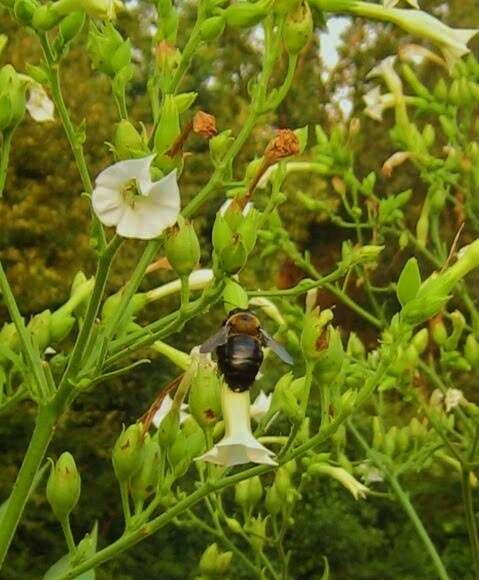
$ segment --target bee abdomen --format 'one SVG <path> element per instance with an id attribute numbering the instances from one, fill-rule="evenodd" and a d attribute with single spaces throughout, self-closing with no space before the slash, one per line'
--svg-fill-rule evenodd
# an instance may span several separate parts
<path id="1" fill-rule="evenodd" d="M 228 339 L 225 345 L 217 347 L 218 365 L 229 387 L 235 391 L 242 391 L 246 390 L 253 384 L 263 359 L 263 352 L 258 340 L 253 337 L 246 335 L 232 335 Z"/>

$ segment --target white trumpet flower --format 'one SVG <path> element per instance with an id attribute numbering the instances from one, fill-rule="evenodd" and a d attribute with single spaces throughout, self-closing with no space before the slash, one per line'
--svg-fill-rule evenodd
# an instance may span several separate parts
<path id="1" fill-rule="evenodd" d="M 159 409 L 158 409 L 153 417 L 152 421 L 155 427 L 158 428 L 171 409 L 172 408 L 173 400 L 168 393 L 163 400 Z M 180 412 L 180 424 L 182 424 L 190 415 L 184 411 L 187 409 L 187 405 L 182 402 Z"/>
<path id="2" fill-rule="evenodd" d="M 54 105 L 52 101 L 48 96 L 44 88 L 38 83 L 32 83 L 29 87 L 29 97 L 26 103 L 26 108 L 33 119 L 38 122 L 54 121 Z"/>
<path id="3" fill-rule="evenodd" d="M 94 211 L 102 223 L 107 226 L 115 226 L 118 234 L 123 237 L 148 240 L 155 238 L 161 234 L 165 229 L 175 224 L 180 210 L 180 197 L 176 174 L 176 170 L 156 182 L 152 181 L 150 175 L 150 167 L 155 155 L 151 155 L 144 158 L 121 161 L 107 168 L 97 176 L 92 197 L 92 203 Z"/>
<path id="4" fill-rule="evenodd" d="M 213 281 L 214 277 L 213 269 L 200 269 L 192 272 L 188 278 L 190 291 L 203 289 L 206 287 Z M 154 301 L 176 293 L 180 292 L 181 288 L 181 279 L 177 279 L 151 290 L 147 292 L 147 296 L 148 302 Z"/>
<path id="5" fill-rule="evenodd" d="M 266 415 L 270 408 L 273 394 L 269 393 L 267 396 L 262 389 L 259 394 L 251 405 L 250 408 L 250 415 L 256 422 L 260 422 L 262 418 Z"/>
<path id="6" fill-rule="evenodd" d="M 395 96 L 391 93 L 381 94 L 380 88 L 377 85 L 362 97 L 366 105 L 365 114 L 371 118 L 380 122 L 383 120 L 383 114 L 386 109 L 394 107 L 395 103 Z"/>
<path id="7" fill-rule="evenodd" d="M 225 425 L 225 436 L 211 449 L 197 459 L 225 466 L 233 466 L 251 462 L 259 464 L 278 465 L 274 460 L 275 454 L 260 443 L 254 437 L 251 430 L 250 407 L 250 396 L 248 390 L 241 392 L 233 392 L 227 385 L 223 383 L 221 396 L 223 416 Z"/>
<path id="8" fill-rule="evenodd" d="M 356 500 L 361 499 L 365 499 L 370 490 L 347 471 L 343 468 L 339 467 L 335 467 L 326 463 L 317 463 L 310 467 L 310 472 L 317 474 L 330 476 L 338 481 L 351 493 Z"/>

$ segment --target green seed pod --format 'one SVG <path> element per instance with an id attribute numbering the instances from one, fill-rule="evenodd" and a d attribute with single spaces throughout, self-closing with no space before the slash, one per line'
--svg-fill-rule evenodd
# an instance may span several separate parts
<path id="1" fill-rule="evenodd" d="M 470 364 L 473 369 L 479 369 L 479 344 L 477 340 L 473 334 L 469 334 L 466 339 L 464 349 L 464 354 L 466 359 Z"/>
<path id="2" fill-rule="evenodd" d="M 397 438 L 397 447 L 399 453 L 404 453 L 408 450 L 410 441 L 410 435 L 408 427 L 403 427 L 398 431 Z"/>
<path id="3" fill-rule="evenodd" d="M 224 13 L 227 25 L 233 28 L 248 28 L 256 25 L 260 22 L 267 16 L 271 3 L 269 0 L 260 0 L 256 3 L 246 2 L 237 2 L 228 6 Z"/>
<path id="4" fill-rule="evenodd" d="M 308 3 L 304 1 L 293 12 L 289 13 L 286 19 L 283 33 L 283 37 L 287 52 L 291 55 L 296 55 L 303 50 L 312 38 L 314 25 L 311 10 Z"/>
<path id="5" fill-rule="evenodd" d="M 228 150 L 230 146 L 234 139 L 231 135 L 232 130 L 228 129 L 211 138 L 209 141 L 209 148 L 212 159 L 214 163 L 220 163 L 224 155 Z"/>
<path id="6" fill-rule="evenodd" d="M 175 103 L 178 110 L 179 114 L 181 114 L 189 109 L 195 101 L 199 93 L 193 92 L 184 93 L 175 95 Z"/>
<path id="7" fill-rule="evenodd" d="M 142 464 L 139 470 L 131 477 L 130 488 L 134 502 L 143 502 L 155 491 L 159 479 L 160 467 L 160 448 L 157 442 L 147 435 L 144 442 L 144 456 Z"/>
<path id="8" fill-rule="evenodd" d="M 229 551 L 220 554 L 217 558 L 216 563 L 216 573 L 219 577 L 223 577 L 223 576 L 228 569 L 231 563 L 233 552 Z"/>
<path id="9" fill-rule="evenodd" d="M 81 479 L 76 466 L 73 456 L 68 452 L 64 452 L 59 458 L 55 465 L 52 461 L 52 466 L 46 488 L 46 493 L 48 501 L 55 515 L 60 521 L 65 519 L 75 507 L 79 500 L 81 488 Z"/>
<path id="10" fill-rule="evenodd" d="M 67 16 L 60 22 L 59 27 L 59 32 L 63 42 L 65 44 L 72 41 L 81 31 L 84 25 L 85 19 L 85 12 L 73 12 Z"/>
<path id="11" fill-rule="evenodd" d="M 133 424 L 121 433 L 116 442 L 112 454 L 112 460 L 115 474 L 119 482 L 127 482 L 141 467 L 144 455 L 144 439 L 141 424 Z"/>
<path id="12" fill-rule="evenodd" d="M 51 310 L 45 310 L 45 311 L 33 317 L 30 321 L 27 327 L 29 330 L 33 339 L 42 353 L 49 344 L 51 339 L 50 332 Z"/>
<path id="13" fill-rule="evenodd" d="M 263 549 L 266 538 L 266 528 L 267 520 L 266 518 L 262 519 L 259 515 L 257 518 L 250 518 L 245 526 L 245 530 L 250 536 L 250 541 L 251 545 L 255 550 L 259 552 Z"/>
<path id="14" fill-rule="evenodd" d="M 218 421 L 221 416 L 221 397 L 220 380 L 214 367 L 210 364 L 200 362 L 196 372 L 192 379 L 188 401 L 190 411 L 193 416 L 199 425 L 204 429 L 214 425 Z"/>
<path id="15" fill-rule="evenodd" d="M 224 17 L 221 15 L 219 16 L 215 16 L 208 18 L 201 24 L 199 32 L 201 39 L 206 42 L 212 41 L 216 39 L 221 36 L 224 30 L 226 22 Z"/>
<path id="16" fill-rule="evenodd" d="M 323 343 L 327 338 L 326 328 L 333 318 L 333 312 L 328 309 L 321 312 L 318 307 L 304 316 L 303 329 L 301 337 L 301 348 L 306 359 L 317 360 L 320 356 L 325 345 Z"/>
<path id="17" fill-rule="evenodd" d="M 296 10 L 301 0 L 276 0 L 273 9 L 274 13 L 279 15 L 284 16 Z"/>
<path id="18" fill-rule="evenodd" d="M 397 443 L 398 430 L 396 426 L 394 426 L 389 429 L 385 436 L 384 449 L 385 454 L 389 456 L 389 457 L 393 457 L 396 451 Z"/>
<path id="19" fill-rule="evenodd" d="M 236 519 L 227 517 L 226 516 L 225 521 L 227 526 L 232 532 L 237 534 L 241 534 L 243 530 L 241 525 Z"/>
<path id="20" fill-rule="evenodd" d="M 19 76 L 11 65 L 6 65 L 0 69 L 0 132 L 7 130 L 13 130 L 21 121 L 25 115 L 26 105 L 25 94 L 26 84 Z"/>
<path id="21" fill-rule="evenodd" d="M 433 91 L 434 95 L 437 100 L 442 102 L 447 100 L 448 94 L 448 90 L 444 78 L 441 77 L 437 83 L 436 84 Z"/>
<path id="22" fill-rule="evenodd" d="M 347 353 L 353 357 L 363 359 L 366 353 L 366 350 L 361 340 L 355 332 L 351 332 L 348 339 L 347 348 Z"/>
<path id="23" fill-rule="evenodd" d="M 180 216 L 177 224 L 169 229 L 165 245 L 166 256 L 169 262 L 175 271 L 180 277 L 189 275 L 197 266 L 200 259 L 201 251 L 199 241 L 193 225 Z"/>
<path id="24" fill-rule="evenodd" d="M 131 62 L 131 46 L 129 40 L 124 40 L 121 35 L 110 22 L 100 29 L 93 25 L 91 25 L 88 36 L 87 49 L 89 55 L 95 68 L 113 78 L 126 66 Z"/>
<path id="25" fill-rule="evenodd" d="M 118 160 L 122 160 L 143 157 L 149 152 L 141 134 L 136 129 L 132 123 L 126 119 L 122 119 L 119 123 L 116 124 L 113 140 L 115 150 Z"/>
<path id="26" fill-rule="evenodd" d="M 270 408 L 264 420 L 267 421 L 268 418 L 278 411 L 282 412 L 292 423 L 300 423 L 303 419 L 303 414 L 299 402 L 299 397 L 295 396 L 291 387 L 293 377 L 292 373 L 288 373 L 279 379 L 274 389 L 272 401 Z"/>
<path id="27" fill-rule="evenodd" d="M 263 493 L 263 488 L 259 476 L 254 477 L 240 482 L 235 486 L 235 503 L 249 513 L 257 504 L 261 500 Z"/>
<path id="28" fill-rule="evenodd" d="M 168 457 L 176 478 L 182 477 L 187 471 L 191 463 L 192 459 L 189 448 L 187 439 L 182 430 L 178 430 L 174 440 L 172 441 L 168 451 Z"/>
<path id="29" fill-rule="evenodd" d="M 404 306 L 416 297 L 421 283 L 421 276 L 416 258 L 411 258 L 406 263 L 399 277 L 396 290 L 398 299 L 401 305 Z"/>

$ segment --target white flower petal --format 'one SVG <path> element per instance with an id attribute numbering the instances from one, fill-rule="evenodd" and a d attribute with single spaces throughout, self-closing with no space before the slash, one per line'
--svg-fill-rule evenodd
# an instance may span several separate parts
<path id="1" fill-rule="evenodd" d="M 168 393 L 163 400 L 159 409 L 158 409 L 153 417 L 152 422 L 157 429 L 163 420 L 172 408 L 173 400 Z M 184 411 L 187 409 L 187 405 L 182 402 L 180 410 L 180 423 L 181 425 L 190 415 Z"/>
<path id="2" fill-rule="evenodd" d="M 118 162 L 108 167 L 97 176 L 95 183 L 96 187 L 102 187 L 122 189 L 129 181 L 136 180 L 141 194 L 148 194 L 153 184 L 150 175 L 150 167 L 155 155 L 150 156 L 138 159 L 131 159 Z"/>
<path id="3" fill-rule="evenodd" d="M 154 204 L 170 210 L 172 216 L 174 213 L 177 217 L 180 210 L 180 194 L 177 179 L 177 172 L 174 170 L 160 180 L 152 184 L 148 196 Z"/>
<path id="4" fill-rule="evenodd" d="M 225 201 L 222 205 L 218 211 L 218 213 L 222 216 L 224 216 L 227 210 L 233 201 L 233 198 L 229 198 L 225 200 Z M 242 212 L 243 216 L 246 216 L 253 208 L 254 207 L 252 202 L 247 202 Z"/>
<path id="5" fill-rule="evenodd" d="M 259 422 L 266 414 L 269 410 L 272 400 L 272 392 L 266 395 L 262 389 L 254 402 L 250 407 L 250 415 L 255 421 Z"/>
<path id="6" fill-rule="evenodd" d="M 29 86 L 29 96 L 26 107 L 30 115 L 35 121 L 39 122 L 54 121 L 54 104 L 47 94 L 43 87 L 38 83 L 34 83 Z"/>
<path id="7" fill-rule="evenodd" d="M 107 226 L 116 226 L 120 221 L 126 209 L 126 205 L 122 196 L 118 190 L 101 186 L 95 188 L 92 195 L 92 205 L 96 214 L 102 223 Z"/>
<path id="8" fill-rule="evenodd" d="M 148 240 L 158 237 L 166 228 L 174 224 L 177 217 L 172 211 L 167 208 L 166 210 L 161 206 L 152 203 L 150 199 L 146 197 L 139 197 L 135 200 L 134 207 L 127 205 L 123 214 L 117 226 L 117 232 L 121 237 Z"/>

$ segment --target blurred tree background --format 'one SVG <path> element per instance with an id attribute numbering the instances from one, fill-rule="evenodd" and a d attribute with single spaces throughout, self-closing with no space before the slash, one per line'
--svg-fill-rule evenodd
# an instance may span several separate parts
<path id="1" fill-rule="evenodd" d="M 80 270 L 91 276 L 95 260 L 89 244 L 89 212 L 76 167 L 59 121 L 43 125 L 27 119 L 16 133 L 5 195 L 0 202 L 0 253 L 21 308 L 27 316 L 47 308 L 54 309 L 66 300 L 74 274 Z M 300 579 L 319 578 L 322 564 L 319 554 L 329 558 L 333 579 L 420 579 L 435 578 L 428 560 L 403 512 L 392 500 L 372 498 L 358 503 L 330 481 L 309 487 L 289 541 L 294 551 L 293 577 Z M 321 59 L 320 35 L 327 31 L 320 28 L 314 41 L 303 54 L 292 89 L 276 115 L 264 119 L 240 155 L 240 164 L 260 154 L 276 127 L 298 127 L 320 123 L 326 128 L 342 121 L 338 98 L 346 93 L 352 115 L 361 120 L 361 141 L 357 153 L 359 177 L 379 168 L 393 151 L 388 135 L 391 119 L 378 123 L 364 116 L 362 97 L 369 87 L 366 74 L 378 60 L 396 53 L 399 45 L 409 40 L 391 26 L 354 21 L 344 32 L 338 65 L 327 73 Z M 95 516 L 100 519 L 100 536 L 112 538 L 121 533 L 119 498 L 108 455 L 123 423 L 132 422 L 146 410 L 158 389 L 174 377 L 174 368 L 153 355 L 152 364 L 121 380 L 103 384 L 100 391 L 79 398 L 58 429 L 50 453 L 52 457 L 67 449 L 75 455 L 83 477 L 83 493 L 72 522 L 78 536 L 87 532 Z M 220 130 L 230 128 L 236 134 L 245 119 L 248 80 L 259 70 L 258 41 L 254 34 L 227 30 L 220 40 L 220 48 L 203 46 L 183 84 L 183 91 L 198 90 L 197 106 L 215 115 Z M 93 70 L 82 46 L 73 47 L 61 74 L 66 101 L 76 123 L 86 120 L 86 156 L 93 177 L 112 160 L 105 142 L 111 141 L 116 112 L 106 79 Z M 172 579 L 193 578 L 206 540 L 200 532 L 169 528 L 96 571 L 99 580 Z M 41 489 L 33 496 L 34 509 L 28 510 L 15 539 L 3 577 L 7 580 L 33 580 L 64 552 L 58 528 Z M 421 481 L 414 482 L 415 502 L 453 578 L 466 580 L 473 577 L 457 501 L 451 494 L 451 486 L 444 490 L 432 473 L 427 502 L 422 502 Z M 303 248 L 310 250 L 319 268 L 330 267 L 339 255 L 342 231 L 295 204 L 294 196 L 282 207 L 282 216 Z M 137 49 L 136 76 L 128 96 L 132 117 L 149 125 L 145 97 L 148 65 L 152 57 L 146 50 L 154 17 L 150 4 L 139 2 L 119 19 L 119 29 L 128 33 Z M 20 463 L 33 423 L 30 403 L 24 403 L 13 413 L 0 417 L 0 443 L 3 461 L 0 473 L 0 500 L 6 497 Z M 23 72 L 26 62 L 39 63 L 40 49 L 35 38 L 20 31 L 0 9 L 0 31 L 10 39 L 0 59 Z M 422 6 L 455 27 L 479 27 L 479 6 L 475 0 L 455 0 L 445 3 L 422 0 Z M 209 168 L 204 142 L 191 145 L 182 180 L 182 193 L 186 202 L 208 178 Z M 252 284 L 273 279 L 278 286 L 288 286 L 298 275 L 292 263 L 252 260 L 257 269 L 246 274 Z M 415 193 L 411 210 L 411 220 L 420 209 L 423 187 L 413 171 L 380 183 L 384 194 L 411 187 Z M 127 278 L 143 245 L 137 242 L 125 244 L 111 280 L 112 291 L 118 289 Z M 214 215 L 222 200 L 218 197 L 196 222 L 204 235 L 204 258 L 209 258 L 208 236 Z M 197 336 L 206 336 L 204 321 L 191 323 L 175 341 L 186 350 L 194 346 Z M 335 194 L 330 183 L 294 180 L 294 187 L 327 196 Z M 194 15 L 194 2 L 183 2 L 179 43 L 181 47 Z M 363 324 L 338 307 L 338 319 L 346 328 Z M 425 83 L 433 85 L 437 72 L 424 64 L 418 72 Z M 152 273 L 147 282 L 153 287 L 171 278 L 170 273 Z M 393 259 L 383 275 L 392 278 L 402 264 Z M 222 319 L 222 312 L 211 312 L 211 329 Z M 0 321 L 6 320 L 6 311 L 0 310 Z M 330 304 L 333 300 L 325 294 L 322 299 Z"/>

